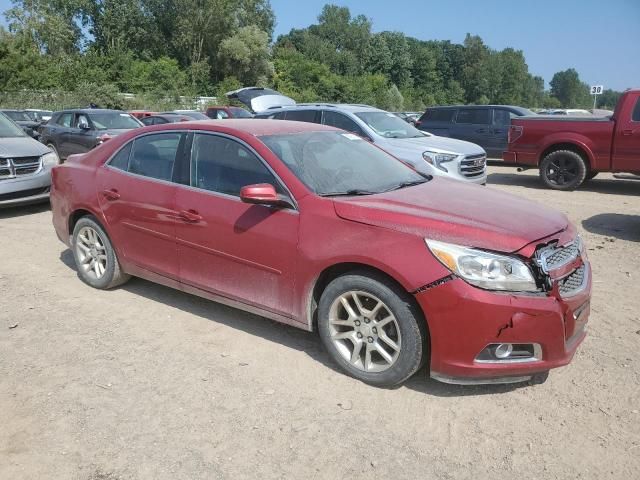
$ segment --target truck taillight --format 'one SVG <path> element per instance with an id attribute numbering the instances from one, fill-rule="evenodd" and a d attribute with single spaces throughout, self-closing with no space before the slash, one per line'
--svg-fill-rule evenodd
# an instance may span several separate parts
<path id="1" fill-rule="evenodd" d="M 518 125 L 511 125 L 509 129 L 508 136 L 508 142 L 509 144 L 514 142 L 520 138 L 523 134 L 523 127 Z"/>

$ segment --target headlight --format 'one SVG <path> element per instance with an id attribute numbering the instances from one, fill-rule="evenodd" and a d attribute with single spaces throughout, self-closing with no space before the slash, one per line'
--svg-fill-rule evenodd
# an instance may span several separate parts
<path id="1" fill-rule="evenodd" d="M 442 164 L 452 161 L 456 159 L 458 155 L 454 154 L 442 153 L 436 152 L 426 151 L 422 154 L 424 160 L 445 172 L 448 172 L 447 168 Z"/>
<path id="2" fill-rule="evenodd" d="M 528 266 L 518 259 L 510 256 L 496 254 L 462 246 L 426 239 L 427 246 L 434 255 L 443 265 L 469 283 L 485 289 L 507 291 L 539 291 L 532 273 Z"/>
<path id="3" fill-rule="evenodd" d="M 55 152 L 51 152 L 47 153 L 41 157 L 43 167 L 58 165 L 59 161 L 58 157 Z"/>

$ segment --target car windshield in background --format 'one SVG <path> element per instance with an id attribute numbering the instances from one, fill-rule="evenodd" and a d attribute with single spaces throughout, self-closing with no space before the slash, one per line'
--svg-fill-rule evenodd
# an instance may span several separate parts
<path id="1" fill-rule="evenodd" d="M 354 114 L 362 120 L 372 129 L 378 134 L 386 138 L 420 138 L 425 136 L 424 133 L 394 114 L 386 112 L 362 112 Z"/>
<path id="2" fill-rule="evenodd" d="M 97 130 L 118 129 L 131 129 L 141 127 L 140 123 L 128 114 L 115 112 L 107 112 L 103 113 L 91 113 L 90 118 Z"/>
<path id="3" fill-rule="evenodd" d="M 229 109 L 233 114 L 235 118 L 252 118 L 253 116 L 251 113 L 244 109 L 239 107 L 230 107 Z"/>
<path id="4" fill-rule="evenodd" d="M 16 121 L 32 121 L 30 117 L 28 116 L 26 112 L 20 111 L 4 111 L 3 113 L 13 120 Z"/>
<path id="5" fill-rule="evenodd" d="M 260 138 L 276 156 L 280 158 L 305 185 L 320 196 L 375 194 L 425 182 L 425 178 L 393 157 L 353 134 L 340 132 L 309 132 L 303 133 L 261 136 Z"/>
<path id="6" fill-rule="evenodd" d="M 0 138 L 17 137 L 22 137 L 27 136 L 22 129 L 14 123 L 7 117 L 0 112 Z"/>

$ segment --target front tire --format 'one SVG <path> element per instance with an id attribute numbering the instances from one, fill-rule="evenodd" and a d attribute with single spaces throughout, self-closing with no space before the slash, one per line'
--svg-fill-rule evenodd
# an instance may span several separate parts
<path id="1" fill-rule="evenodd" d="M 318 310 L 318 327 L 323 344 L 334 361 L 348 374 L 369 384 L 381 387 L 392 387 L 401 383 L 414 374 L 422 365 L 426 356 L 426 327 L 424 319 L 408 294 L 384 277 L 366 272 L 356 272 L 336 278 L 327 286 L 320 299 Z"/>
<path id="2" fill-rule="evenodd" d="M 579 154 L 573 151 L 565 150 L 557 150 L 547 155 L 542 161 L 540 165 L 540 176 L 544 184 L 551 189 L 567 191 L 574 190 L 583 183 L 587 175 L 588 169 L 587 165 L 583 157 Z"/>
<path id="3" fill-rule="evenodd" d="M 122 271 L 109 237 L 94 217 L 86 216 L 79 219 L 74 228 L 72 240 L 72 249 L 77 269 L 78 275 L 82 281 L 97 289 L 109 289 L 125 283 L 130 277 Z"/>
<path id="4" fill-rule="evenodd" d="M 58 151 L 53 143 L 50 142 L 46 144 L 47 147 L 55 153 L 58 158 L 58 162 L 59 164 L 63 163 L 64 160 L 61 158 L 58 152 Z"/>

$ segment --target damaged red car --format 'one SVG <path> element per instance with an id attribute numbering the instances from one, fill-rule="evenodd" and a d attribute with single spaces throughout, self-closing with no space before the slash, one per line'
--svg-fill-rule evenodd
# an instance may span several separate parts
<path id="1" fill-rule="evenodd" d="M 229 120 L 222 122 L 188 122 L 137 129 L 120 136 L 83 155 L 71 155 L 66 163 L 53 169 L 51 199 L 56 234 L 72 250 L 80 279 L 97 289 L 113 288 L 134 275 L 310 331 L 317 331 L 330 357 L 348 374 L 376 386 L 392 386 L 401 383 L 426 364 L 431 377 L 445 382 L 467 384 L 518 382 L 543 379 L 550 369 L 568 364 L 586 333 L 591 285 L 591 271 L 581 239 L 565 215 L 519 197 L 478 186 L 422 175 L 354 134 L 317 124 L 262 120 Z"/>

